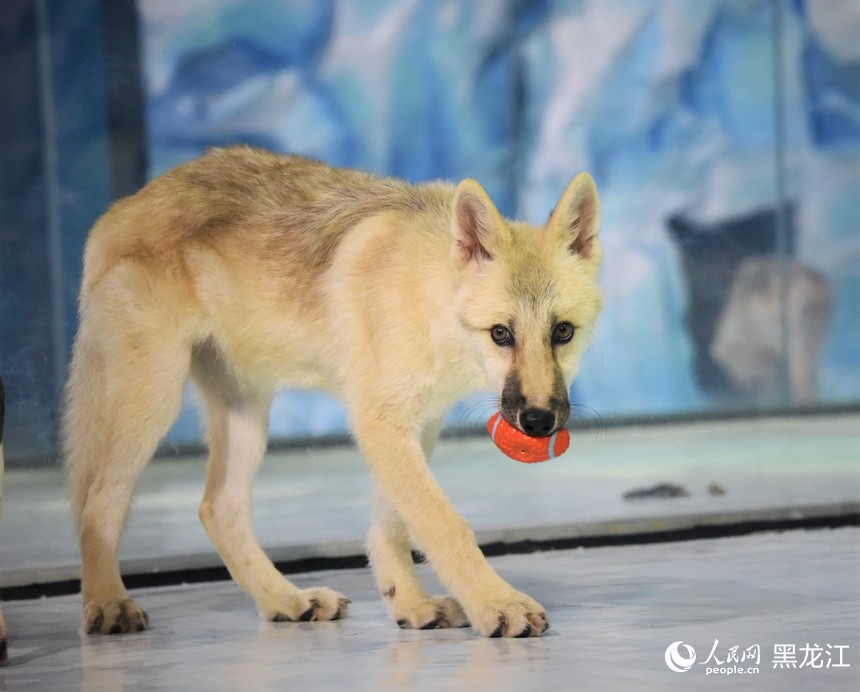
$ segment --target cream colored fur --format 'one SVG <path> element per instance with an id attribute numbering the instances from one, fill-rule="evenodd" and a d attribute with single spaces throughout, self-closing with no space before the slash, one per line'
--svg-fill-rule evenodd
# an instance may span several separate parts
<path id="1" fill-rule="evenodd" d="M 600 259 L 597 194 L 585 173 L 572 181 L 544 230 L 503 219 L 478 183 L 413 185 L 247 148 L 214 151 L 158 178 L 133 197 L 120 201 L 97 222 L 87 243 L 80 306 L 80 327 L 74 349 L 64 430 L 66 464 L 73 507 L 80 524 L 84 629 L 90 633 L 144 630 L 149 617 L 126 593 L 118 568 L 117 551 L 135 481 L 179 411 L 184 382 L 190 373 L 202 391 L 208 414 L 209 471 L 199 516 L 235 581 L 253 597 L 263 617 L 272 620 L 333 620 L 346 614 L 348 599 L 326 588 L 300 590 L 281 576 L 259 547 L 251 525 L 250 483 L 265 452 L 270 401 L 281 387 L 318 387 L 338 395 L 349 411 L 353 434 L 366 458 L 377 489 L 368 549 L 376 579 L 394 620 L 408 628 L 472 625 L 487 636 L 539 635 L 549 624 L 543 607 L 502 580 L 484 559 L 471 531 L 435 482 L 428 463 L 447 406 L 474 388 L 500 391 L 504 413 L 516 426 L 523 407 L 545 410 L 555 429 L 568 417 L 566 393 L 602 303 L 595 279 Z M 410 558 L 413 544 L 423 551 L 453 596 L 430 597 L 420 585 Z M 577 327 L 571 342 L 553 344 L 551 334 L 561 320 Z M 517 343 L 500 347 L 490 337 L 494 325 L 509 326 Z"/>

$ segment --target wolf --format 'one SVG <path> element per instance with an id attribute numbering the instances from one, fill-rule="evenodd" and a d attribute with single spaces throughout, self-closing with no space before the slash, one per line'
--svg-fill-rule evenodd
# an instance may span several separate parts
<path id="1" fill-rule="evenodd" d="M 186 377 L 196 381 L 207 411 L 208 473 L 198 515 L 235 582 L 253 598 L 263 618 L 273 621 L 325 621 L 345 617 L 350 600 L 329 588 L 298 589 L 278 572 L 258 544 L 252 528 L 250 486 L 267 446 L 268 414 L 273 394 L 282 387 L 320 388 L 338 396 L 348 411 L 351 431 L 369 467 L 376 489 L 366 550 L 380 591 L 393 619 L 402 629 L 472 626 L 487 637 L 539 636 L 549 625 L 544 607 L 497 576 L 478 547 L 473 533 L 436 483 L 428 463 L 447 407 L 473 389 L 496 391 L 504 418 L 526 434 L 545 437 L 565 425 L 571 409 L 567 393 L 602 306 L 596 275 L 601 259 L 598 197 L 593 179 L 585 172 L 571 180 L 543 229 L 504 218 L 476 180 L 414 184 L 241 146 L 216 149 L 153 180 L 137 193 L 114 204 L 96 223 L 87 239 L 79 307 L 79 329 L 74 344 L 63 424 L 64 455 L 71 501 L 80 534 L 83 631 L 119 634 L 147 629 L 149 616 L 127 593 L 118 568 L 117 551 L 136 480 L 179 411 Z M 451 595 L 430 596 L 420 584 L 413 565 L 412 546 L 424 553 Z"/>

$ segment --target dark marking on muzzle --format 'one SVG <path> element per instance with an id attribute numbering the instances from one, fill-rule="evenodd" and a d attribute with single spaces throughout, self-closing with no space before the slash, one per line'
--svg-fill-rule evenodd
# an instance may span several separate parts
<path id="1" fill-rule="evenodd" d="M 501 412 L 506 421 L 525 434 L 535 437 L 544 437 L 552 434 L 564 426 L 570 416 L 570 406 L 565 383 L 560 371 L 556 374 L 552 393 L 544 405 L 533 405 L 523 392 L 521 379 L 516 371 L 512 370 L 507 377 L 501 394 Z"/>

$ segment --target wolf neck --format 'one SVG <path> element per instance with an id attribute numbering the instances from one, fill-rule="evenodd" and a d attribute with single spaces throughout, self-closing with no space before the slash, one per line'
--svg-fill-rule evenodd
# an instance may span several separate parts
<path id="1" fill-rule="evenodd" d="M 343 241 L 332 268 L 329 298 L 331 309 L 349 323 L 360 324 L 365 336 L 361 341 L 372 352 L 352 356 L 363 362 L 361 369 L 372 367 L 364 355 L 374 361 L 374 367 L 402 370 L 401 377 L 386 378 L 392 381 L 408 381 L 410 387 L 426 388 L 434 400 L 426 402 L 430 408 L 442 408 L 482 384 L 473 359 L 463 352 L 464 334 L 454 308 L 456 273 L 451 257 L 450 196 L 438 194 L 435 203 L 414 214 L 382 213 L 364 221 Z M 447 189 L 437 189 L 436 193 L 447 193 Z"/>

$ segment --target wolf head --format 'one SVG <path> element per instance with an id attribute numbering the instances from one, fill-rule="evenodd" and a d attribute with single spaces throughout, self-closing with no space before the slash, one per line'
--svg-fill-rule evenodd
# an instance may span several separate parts
<path id="1" fill-rule="evenodd" d="M 570 413 L 568 391 L 603 304 L 596 277 L 602 254 L 598 233 L 599 205 L 595 185 L 589 174 L 581 173 L 570 182 L 543 229 L 503 218 L 478 182 L 468 179 L 460 183 L 454 194 L 451 225 L 453 235 L 452 258 L 457 276 L 457 312 L 489 387 L 501 393 L 501 413 L 508 422 L 529 436 L 547 436 L 565 425 Z"/>

